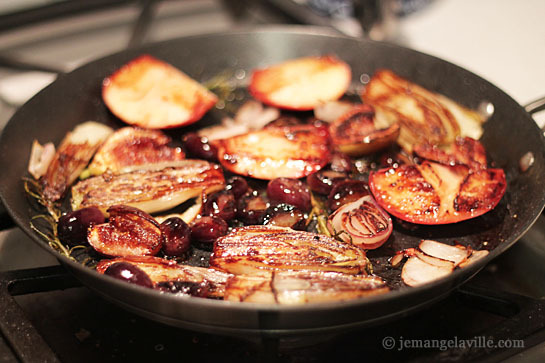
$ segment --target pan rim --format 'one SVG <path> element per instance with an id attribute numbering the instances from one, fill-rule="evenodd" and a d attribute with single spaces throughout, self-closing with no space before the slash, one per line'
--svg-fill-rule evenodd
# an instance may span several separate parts
<path id="1" fill-rule="evenodd" d="M 386 294 L 335 302 L 306 304 L 298 306 L 274 305 L 223 301 L 192 298 L 182 300 L 176 296 L 171 296 L 116 280 L 108 276 L 101 276 L 91 269 L 58 253 L 46 244 L 39 236 L 24 225 L 25 221 L 22 214 L 15 211 L 6 202 L 6 196 L 9 191 L 4 189 L 4 183 L 0 183 L 0 197 L 10 215 L 21 229 L 36 243 L 72 269 L 117 285 L 118 289 L 126 289 L 151 297 L 168 301 L 183 301 L 183 305 L 209 307 L 228 311 L 292 312 L 333 311 L 345 308 L 364 306 L 363 302 L 371 304 L 386 302 L 404 297 L 434 290 L 441 286 L 448 285 L 452 282 L 460 280 L 462 276 L 468 273 L 458 269 L 446 277 L 418 287 L 409 287 L 392 291 Z M 445 62 L 458 69 L 469 73 L 496 89 L 505 95 L 527 115 L 523 108 L 506 93 L 485 79 L 467 70 L 445 60 L 408 48 L 397 45 L 367 40 L 363 40 L 335 34 L 328 28 L 300 26 L 284 26 L 276 25 L 274 26 L 253 28 L 249 27 L 238 28 L 228 32 L 200 34 L 149 44 L 139 49 L 140 52 L 163 46 L 168 43 L 190 38 L 203 38 L 215 36 L 250 35 L 264 33 L 276 33 L 303 34 L 350 39 L 362 43 L 380 44 L 383 46 L 413 52 L 426 57 L 430 57 L 441 62 Z M 538 212 L 534 219 L 526 221 L 523 231 L 509 241 L 505 241 L 488 255 L 471 266 L 472 275 L 456 285 L 458 286 L 469 279 L 489 262 L 509 248 L 530 229 L 540 215 Z M 97 62 L 104 61 L 111 57 L 125 53 L 127 51 L 120 51 L 106 56 L 83 65 L 65 75 L 59 77 L 69 77 L 73 74 Z M 14 127 L 12 122 L 27 103 L 14 114 L 4 130 Z M 57 80 L 33 97 L 29 103 L 55 85 L 60 80 Z M 1 132 L 0 144 L 3 148 L 6 132 Z M 542 196 L 541 212 L 545 204 L 545 200 Z M 545 145 L 543 134 L 540 138 Z"/>

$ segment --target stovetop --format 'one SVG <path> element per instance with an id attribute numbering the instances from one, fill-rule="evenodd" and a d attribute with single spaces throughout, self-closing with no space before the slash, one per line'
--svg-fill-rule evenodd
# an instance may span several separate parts
<path id="1" fill-rule="evenodd" d="M 147 320 L 111 304 L 79 284 L 59 266 L 55 258 L 33 243 L 5 217 L 5 211 L 0 207 L 0 328 L 0 362 L 31 361 L 93 362 L 198 360 L 203 361 L 232 361 L 329 362 L 340 359 L 350 362 L 366 360 L 437 361 L 491 361 L 508 360 L 543 361 L 545 354 L 545 283 L 545 217 L 541 217 L 533 228 L 512 248 L 488 265 L 467 284 L 442 301 L 420 312 L 374 327 L 354 330 L 335 335 L 319 335 L 282 338 L 267 336 L 229 337 L 183 330 Z M 462 3 L 454 0 L 420 1 L 392 1 L 388 3 L 419 3 L 427 5 L 416 13 L 399 20 L 390 40 L 436 55 L 459 64 L 494 82 L 523 105 L 542 95 L 545 74 L 539 62 L 545 49 L 530 46 L 539 43 L 545 34 L 545 24 L 531 23 L 545 3 L 529 1 L 514 5 L 490 0 Z M 113 1 L 121 5 L 59 17 L 47 22 L 0 31 L 0 55 L 8 55 L 12 59 L 67 71 L 87 61 L 124 48 L 135 41 L 135 24 L 140 19 L 146 20 L 141 5 L 149 2 Z M 243 25 L 293 22 L 296 16 L 289 14 L 289 1 L 232 2 L 228 1 L 201 0 L 197 1 L 160 2 L 154 10 L 155 21 L 147 25 L 145 34 L 140 36 L 140 42 L 154 41 L 203 32 L 222 31 Z M 5 84 L 18 86 L 8 103 L 0 101 L 0 128 L 5 124 L 20 102 L 44 84 L 24 78 L 29 73 L 0 67 L 0 98 L 5 95 Z M 336 21 L 331 26 L 342 31 L 354 31 L 354 24 Z M 511 34 L 518 29 L 522 37 L 505 36 L 504 24 L 511 24 Z M 281 10 L 257 6 L 256 2 L 272 4 Z M 297 12 L 298 19 L 320 20 Z M 488 24 L 486 33 L 482 32 L 483 23 Z M 311 1 L 292 1 L 300 5 Z"/>

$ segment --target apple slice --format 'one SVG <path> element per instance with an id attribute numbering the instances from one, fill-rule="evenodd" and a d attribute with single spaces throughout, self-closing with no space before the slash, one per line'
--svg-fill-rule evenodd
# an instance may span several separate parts
<path id="1" fill-rule="evenodd" d="M 103 81 L 102 96 L 105 103 L 112 113 L 126 123 L 144 128 L 159 129 L 179 127 L 196 122 L 217 102 L 217 97 L 196 81 L 173 66 L 149 55 L 142 55 L 126 64 Z"/>
<path id="2" fill-rule="evenodd" d="M 348 89 L 351 79 L 351 70 L 348 64 L 332 55 L 323 56 L 305 57 L 291 60 L 262 69 L 255 70 L 252 74 L 249 89 L 252 96 L 266 104 L 285 109 L 294 110 L 311 110 L 322 103 L 339 99 Z"/>
<path id="3" fill-rule="evenodd" d="M 217 144 L 219 161 L 225 168 L 234 173 L 259 179 L 270 180 L 281 177 L 296 178 L 301 178 L 317 171 L 327 164 L 330 156 L 329 147 L 329 134 L 326 128 L 309 124 L 281 127 L 271 127 L 222 140 L 218 140 Z"/>
<path id="4" fill-rule="evenodd" d="M 450 166 L 426 161 L 420 165 L 403 165 L 397 168 L 387 168 L 371 173 L 369 179 L 370 189 L 378 204 L 388 212 L 396 217 L 409 222 L 420 224 L 445 224 L 458 222 L 479 216 L 495 208 L 506 191 L 506 181 L 504 171 L 500 169 L 486 169 L 473 172 L 465 165 Z"/>

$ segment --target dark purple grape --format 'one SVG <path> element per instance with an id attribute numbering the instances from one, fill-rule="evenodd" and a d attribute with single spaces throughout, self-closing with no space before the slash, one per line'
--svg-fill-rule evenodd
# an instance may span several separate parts
<path id="1" fill-rule="evenodd" d="M 130 263 L 121 261 L 114 263 L 108 267 L 104 273 L 105 274 L 124 281 L 145 287 L 153 288 L 153 283 L 149 276 L 140 268 Z"/>
<path id="2" fill-rule="evenodd" d="M 60 241 L 68 245 L 72 246 L 86 243 L 87 239 L 87 231 L 89 227 L 97 224 L 101 224 L 105 222 L 105 218 L 102 212 L 97 207 L 87 207 L 65 214 L 59 218 L 57 226 L 57 234 Z"/>
<path id="3" fill-rule="evenodd" d="M 365 182 L 356 180 L 347 180 L 336 183 L 328 196 L 328 207 L 333 211 L 337 209 L 344 204 L 352 202 L 364 196 L 369 195 L 369 190 L 368 186 Z"/>
<path id="4" fill-rule="evenodd" d="M 185 150 L 190 156 L 211 161 L 217 161 L 217 150 L 215 146 L 209 143 L 207 137 L 202 137 L 195 133 L 188 133 L 184 135 L 182 140 L 183 144 Z"/>
<path id="5" fill-rule="evenodd" d="M 353 164 L 351 158 L 346 154 L 338 152 L 336 152 L 332 154 L 330 164 L 330 168 L 334 171 L 344 173 L 349 173 L 351 172 L 353 168 Z"/>
<path id="6" fill-rule="evenodd" d="M 180 218 L 176 217 L 171 217 L 162 222 L 160 226 L 163 243 L 162 245 L 162 249 L 165 255 L 179 257 L 184 255 L 189 250 L 191 243 L 191 230 L 187 223 Z"/>
<path id="7" fill-rule="evenodd" d="M 228 230 L 228 224 L 222 219 L 218 217 L 212 216 L 203 216 L 195 221 L 191 228 L 191 239 L 195 241 L 207 243 L 212 243 L 218 238 L 227 234 Z"/>
<path id="8" fill-rule="evenodd" d="M 206 280 L 201 283 L 197 283 L 188 281 L 165 281 L 157 284 L 157 288 L 161 291 L 169 293 L 176 294 L 188 295 L 196 297 L 207 297 L 210 289 L 210 284 Z"/>
<path id="9" fill-rule="evenodd" d="M 227 190 L 223 190 L 212 194 L 206 197 L 206 199 L 203 204 L 202 211 L 202 215 L 207 216 L 215 216 L 221 218 L 226 221 L 233 219 L 236 215 L 236 204 L 235 197 L 232 191 Z"/>
<path id="10" fill-rule="evenodd" d="M 245 223 L 250 225 L 255 224 L 260 224 L 266 209 L 269 207 L 269 203 L 267 199 L 262 195 L 256 191 L 253 191 L 244 195 L 239 199 L 237 211 L 237 215 L 240 220 Z"/>
<path id="11" fill-rule="evenodd" d="M 247 181 L 242 177 L 238 176 L 232 176 L 227 182 L 226 188 L 224 189 L 231 191 L 234 195 L 236 199 L 238 199 L 245 194 L 248 190 L 249 189 Z"/>
<path id="12" fill-rule="evenodd" d="M 283 227 L 289 227 L 295 229 L 304 229 L 305 225 L 305 218 L 304 213 L 292 205 L 286 204 L 277 204 L 279 205 L 270 206 L 265 212 L 263 220 L 263 225 L 271 225 Z"/>
<path id="13" fill-rule="evenodd" d="M 282 177 L 271 180 L 268 184 L 267 189 L 267 194 L 270 200 L 276 202 L 290 204 L 303 211 L 309 211 L 311 208 L 311 196 L 308 188 L 300 179 L 286 178 Z"/>
<path id="14" fill-rule="evenodd" d="M 331 170 L 321 170 L 308 176 L 307 177 L 307 183 L 310 189 L 314 192 L 324 195 L 328 195 L 331 191 L 334 184 L 347 178 L 347 174 L 338 172 Z"/>

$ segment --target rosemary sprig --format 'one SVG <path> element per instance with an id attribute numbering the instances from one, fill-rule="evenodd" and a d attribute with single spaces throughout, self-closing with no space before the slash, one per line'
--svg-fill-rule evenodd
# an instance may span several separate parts
<path id="1" fill-rule="evenodd" d="M 73 260 L 75 260 L 71 255 L 70 251 L 61 243 L 57 236 L 56 231 L 56 221 L 49 215 L 42 214 L 31 217 L 30 226 L 32 230 L 33 230 L 43 237 L 48 243 L 50 247 L 51 247 L 63 255 Z M 38 228 L 38 227 L 34 222 L 39 219 L 41 219 L 47 222 L 50 228 L 49 232 L 44 232 Z"/>
<path id="2" fill-rule="evenodd" d="M 24 186 L 25 191 L 29 197 L 33 198 L 36 202 L 47 210 L 48 214 L 39 214 L 31 217 L 30 224 L 30 228 L 41 236 L 45 240 L 46 240 L 49 246 L 64 256 L 76 262 L 77 260 L 74 256 L 74 251 L 81 249 L 89 250 L 88 246 L 79 245 L 69 248 L 60 241 L 57 234 L 57 226 L 61 213 L 59 206 L 57 204 L 49 202 L 43 195 L 43 188 L 37 181 L 29 178 L 23 178 Z M 89 257 L 82 261 L 82 264 L 89 265 L 95 261 Z"/>
<path id="3" fill-rule="evenodd" d="M 43 195 L 43 189 L 41 185 L 35 180 L 28 178 L 24 177 L 23 179 L 25 192 L 38 203 L 47 209 L 50 215 L 57 221 L 61 215 L 60 207 L 54 203 L 47 200 Z"/>

